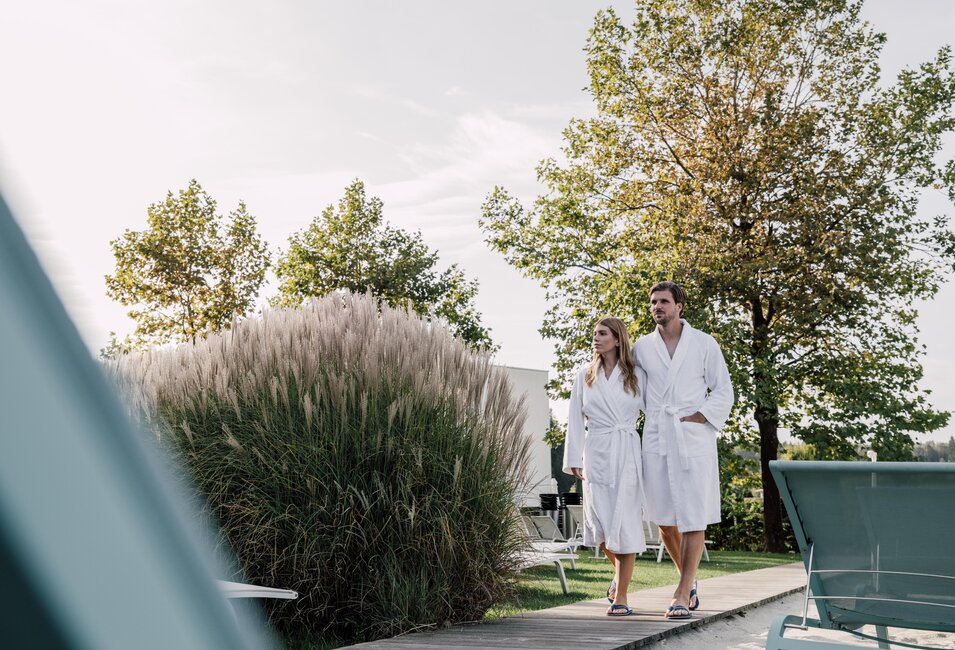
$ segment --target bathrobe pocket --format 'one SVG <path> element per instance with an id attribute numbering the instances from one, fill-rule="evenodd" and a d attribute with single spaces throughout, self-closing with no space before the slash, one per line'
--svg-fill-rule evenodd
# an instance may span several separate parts
<path id="1" fill-rule="evenodd" d="M 584 476 L 586 480 L 596 485 L 611 486 L 615 485 L 616 464 L 612 441 L 618 436 L 588 432 L 584 442 L 583 465 Z"/>
<path id="2" fill-rule="evenodd" d="M 716 434 L 716 429 L 708 423 L 699 423 L 684 421 L 681 423 L 685 440 L 687 457 L 714 456 L 717 454 Z"/>

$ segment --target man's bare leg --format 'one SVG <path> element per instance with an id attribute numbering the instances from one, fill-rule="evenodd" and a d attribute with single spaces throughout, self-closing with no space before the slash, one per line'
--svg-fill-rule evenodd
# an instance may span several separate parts
<path id="1" fill-rule="evenodd" d="M 682 575 L 682 551 L 683 537 L 676 526 L 659 526 L 661 540 L 672 560 L 679 574 Z"/>
<path id="2" fill-rule="evenodd" d="M 673 597 L 673 604 L 688 605 L 690 591 L 693 587 L 702 553 L 704 543 L 705 531 L 682 532 L 681 556 L 682 568 L 678 585 Z"/>

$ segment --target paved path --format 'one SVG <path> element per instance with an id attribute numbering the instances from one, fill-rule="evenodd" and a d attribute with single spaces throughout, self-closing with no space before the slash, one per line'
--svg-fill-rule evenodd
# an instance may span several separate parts
<path id="1" fill-rule="evenodd" d="M 695 612 L 692 621 L 668 621 L 661 616 L 670 601 L 673 586 L 656 588 L 632 593 L 629 600 L 637 615 L 610 619 L 605 614 L 608 605 L 605 599 L 582 602 L 477 624 L 458 626 L 436 631 L 427 631 L 348 647 L 366 650 L 465 650 L 472 648 L 543 650 L 572 647 L 585 647 L 589 650 L 628 650 L 689 630 L 780 598 L 805 587 L 805 571 L 802 562 L 724 576 L 700 581 L 701 608 Z"/>

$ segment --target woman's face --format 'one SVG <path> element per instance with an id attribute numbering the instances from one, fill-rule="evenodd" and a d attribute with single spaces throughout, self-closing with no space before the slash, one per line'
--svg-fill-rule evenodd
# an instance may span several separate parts
<path id="1" fill-rule="evenodd" d="M 616 336 L 609 327 L 599 324 L 595 328 L 593 338 L 593 348 L 595 352 L 604 355 L 614 350 L 618 344 L 618 340 Z"/>

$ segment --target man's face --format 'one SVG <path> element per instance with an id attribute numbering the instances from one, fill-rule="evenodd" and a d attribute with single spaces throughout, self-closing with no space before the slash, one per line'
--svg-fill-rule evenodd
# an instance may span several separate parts
<path id="1" fill-rule="evenodd" d="M 674 300 L 671 292 L 667 290 L 651 293 L 650 300 L 650 304 L 651 312 L 654 322 L 661 326 L 665 326 L 670 322 L 676 319 L 679 319 L 682 312 L 682 305 L 677 304 Z"/>

